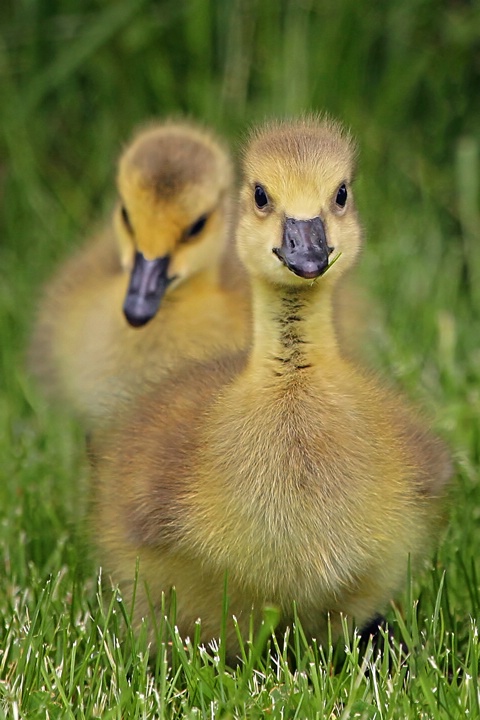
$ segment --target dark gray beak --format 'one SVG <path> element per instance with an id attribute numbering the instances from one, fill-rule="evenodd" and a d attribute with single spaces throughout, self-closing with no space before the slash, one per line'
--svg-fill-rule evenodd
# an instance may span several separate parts
<path id="1" fill-rule="evenodd" d="M 272 250 L 292 272 L 301 277 L 308 279 L 313 279 L 323 274 L 328 266 L 328 259 L 333 249 L 328 246 L 323 222 L 319 216 L 309 220 L 302 220 L 286 217 L 284 225 L 284 230 L 281 247 Z"/>
<path id="2" fill-rule="evenodd" d="M 159 307 L 164 294 L 171 281 L 167 275 L 170 258 L 168 255 L 154 260 L 146 260 L 142 253 L 136 251 L 134 266 L 132 271 L 129 285 L 123 307 L 123 311 L 128 322 L 132 327 L 141 327 L 150 321 L 155 315 Z"/>

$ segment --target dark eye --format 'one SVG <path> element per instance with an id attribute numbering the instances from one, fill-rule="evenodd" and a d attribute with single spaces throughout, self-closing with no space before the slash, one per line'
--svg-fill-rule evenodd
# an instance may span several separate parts
<path id="1" fill-rule="evenodd" d="M 208 218 L 207 215 L 203 215 L 190 227 L 186 234 L 186 236 L 190 238 L 199 234 L 204 228 Z"/>
<path id="2" fill-rule="evenodd" d="M 337 205 L 341 208 L 345 207 L 345 206 L 347 199 L 348 194 L 347 191 L 345 184 L 343 184 L 339 187 L 335 201 Z"/>
<path id="3" fill-rule="evenodd" d="M 132 225 L 130 219 L 129 215 L 124 205 L 122 205 L 121 208 L 121 216 L 124 224 L 128 232 L 133 235 L 134 233 Z"/>
<path id="4" fill-rule="evenodd" d="M 256 185 L 254 194 L 255 202 L 258 209 L 264 209 L 268 205 L 269 201 L 268 197 L 264 188 L 260 185 Z"/>

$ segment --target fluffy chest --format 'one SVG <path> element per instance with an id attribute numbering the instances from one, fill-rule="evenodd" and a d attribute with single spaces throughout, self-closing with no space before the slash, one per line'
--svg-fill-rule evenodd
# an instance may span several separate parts
<path id="1" fill-rule="evenodd" d="M 375 520 L 375 511 L 380 502 L 380 479 L 384 469 L 370 418 L 347 396 L 331 398 L 327 391 L 322 399 L 310 392 L 308 386 L 294 388 L 291 393 L 264 393 L 247 386 L 242 391 L 226 393 L 218 407 L 212 409 L 199 483 L 194 489 L 196 513 L 192 535 L 216 566 L 225 569 L 243 583 L 250 583 L 265 595 L 297 597 L 304 591 L 305 595 L 331 596 L 355 575 L 359 563 L 365 567 L 371 564 L 390 530 L 384 522 Z M 367 527 L 364 517 L 371 513 L 372 520 Z"/>
<path id="2" fill-rule="evenodd" d="M 303 379 L 296 382 L 274 384 L 270 387 L 256 387 L 254 383 L 245 383 L 238 387 L 229 388 L 211 412 L 205 445 L 213 476 L 223 477 L 230 489 L 237 488 L 239 493 L 281 505 L 285 497 L 300 496 L 303 502 L 317 498 L 324 500 L 336 488 L 339 501 L 349 480 L 358 480 L 354 485 L 363 485 L 362 479 L 375 471 L 382 454 L 379 450 L 381 421 L 365 409 L 353 392 L 337 392 L 324 382 L 322 393 L 315 388 L 314 378 L 307 381 Z"/>

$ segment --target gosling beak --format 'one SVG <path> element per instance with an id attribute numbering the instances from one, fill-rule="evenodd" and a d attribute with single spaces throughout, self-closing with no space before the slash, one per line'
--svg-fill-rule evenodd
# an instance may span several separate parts
<path id="1" fill-rule="evenodd" d="M 313 279 L 323 274 L 328 266 L 328 257 L 334 249 L 328 246 L 324 224 L 319 216 L 309 220 L 302 220 L 286 217 L 281 247 L 272 249 L 274 253 L 284 263 L 287 268 L 300 277 L 308 279 Z"/>
<path id="2" fill-rule="evenodd" d="M 172 279 L 167 276 L 170 259 L 168 255 L 152 260 L 146 260 L 141 252 L 136 252 L 134 264 L 123 308 L 124 315 L 131 326 L 140 327 L 149 322 L 155 315 L 160 305 L 163 296 Z"/>

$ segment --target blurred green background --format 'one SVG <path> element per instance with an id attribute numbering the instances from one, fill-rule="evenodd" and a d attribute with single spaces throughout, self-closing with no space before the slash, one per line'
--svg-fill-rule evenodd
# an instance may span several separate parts
<path id="1" fill-rule="evenodd" d="M 368 340 L 373 361 L 436 415 L 436 424 L 452 447 L 456 462 L 451 525 L 439 556 L 452 590 L 451 604 L 460 619 L 479 610 L 477 585 L 480 513 L 479 464 L 480 456 L 480 224 L 479 195 L 480 113 L 480 2 L 463 0 L 392 0 L 380 4 L 361 0 L 188 0 L 10 0 L 1 4 L 0 69 L 0 461 L 1 541 L 5 558 L 4 575 L 22 586 L 34 565 L 41 577 L 80 555 L 72 538 L 82 448 L 78 430 L 43 404 L 24 372 L 24 350 L 41 285 L 71 248 L 82 242 L 94 224 L 106 217 L 113 200 L 116 157 L 136 124 L 154 116 L 186 114 L 212 125 L 237 148 L 248 125 L 265 118 L 326 110 L 350 127 L 360 143 L 357 198 L 366 233 L 366 248 L 358 273 L 379 306 Z"/>

